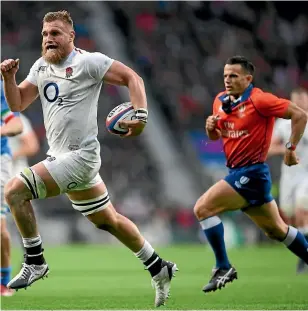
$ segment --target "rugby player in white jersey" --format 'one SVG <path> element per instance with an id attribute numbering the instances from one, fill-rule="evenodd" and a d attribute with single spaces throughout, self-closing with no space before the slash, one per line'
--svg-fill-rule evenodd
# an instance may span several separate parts
<path id="1" fill-rule="evenodd" d="M 283 164 L 281 166 L 281 173 L 279 191 L 279 198 L 280 208 L 284 217 L 288 223 L 295 226 L 302 232 L 308 242 L 308 129 L 306 128 L 300 142 L 296 148 L 296 152 L 299 157 L 300 161 L 298 165 L 290 167 Z M 289 139 L 291 128 L 291 120 L 280 119 L 276 121 L 274 129 L 269 155 L 285 154 L 285 146 Z M 296 104 L 308 113 L 308 90 L 301 88 L 296 88 L 291 93 L 291 101 Z M 308 267 L 303 260 L 300 259 L 297 266 L 297 273 L 308 271 Z"/>
<path id="2" fill-rule="evenodd" d="M 47 159 L 29 168 L 24 169 L 16 177 L 9 181 L 5 189 L 5 196 L 23 240 L 26 251 L 25 261 L 20 272 L 7 285 L 14 289 L 24 288 L 48 274 L 49 270 L 43 255 L 42 243 L 35 217 L 30 201 L 34 199 L 42 199 L 66 193 L 74 208 L 83 214 L 98 228 L 109 232 L 131 250 L 143 263 L 152 276 L 152 284 L 156 291 L 155 306 L 163 305 L 168 298 L 171 279 L 177 269 L 176 264 L 161 259 L 151 246 L 142 236 L 134 223 L 117 212 L 110 201 L 107 189 L 99 174 L 100 161 L 100 145 L 97 139 L 97 108 L 99 95 L 103 82 L 116 85 L 128 86 L 130 99 L 135 109 L 137 120 L 122 122 L 121 126 L 129 128 L 126 137 L 139 135 L 146 125 L 148 117 L 146 95 L 143 80 L 134 71 L 123 64 L 100 53 L 91 53 L 75 48 L 73 22 L 67 11 L 48 12 L 43 19 L 42 38 L 42 57 L 35 62 L 26 79 L 17 86 L 15 79 L 15 75 L 19 67 L 19 60 L 8 59 L 1 63 L 1 71 L 4 81 L 5 96 L 12 111 L 24 111 L 39 95 L 42 105 L 47 139 L 50 147 Z"/>

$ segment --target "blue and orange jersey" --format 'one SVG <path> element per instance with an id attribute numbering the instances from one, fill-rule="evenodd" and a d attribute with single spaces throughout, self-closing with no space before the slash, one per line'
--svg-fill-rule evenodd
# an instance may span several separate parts
<path id="1" fill-rule="evenodd" d="M 11 112 L 7 104 L 4 94 L 3 86 L 3 82 L 1 81 L 1 126 L 7 123 L 13 118 L 16 116 L 20 116 L 18 115 L 20 114 Z M 1 155 L 3 154 L 7 154 L 11 155 L 11 152 L 8 143 L 8 138 L 5 136 L 1 136 Z"/>
<path id="2" fill-rule="evenodd" d="M 242 96 L 232 103 L 230 113 L 225 113 L 222 108 L 222 104 L 228 100 L 228 95 L 224 92 L 219 93 L 214 100 L 213 109 L 213 115 L 220 116 L 216 126 L 221 130 L 224 150 L 227 160 L 227 167 L 232 168 L 241 167 L 257 163 L 263 163 L 266 159 L 271 140 L 274 124 L 277 117 L 283 117 L 287 110 L 290 100 L 279 98 L 270 93 L 264 92 L 260 89 L 255 87 L 251 84 L 245 91 Z"/>

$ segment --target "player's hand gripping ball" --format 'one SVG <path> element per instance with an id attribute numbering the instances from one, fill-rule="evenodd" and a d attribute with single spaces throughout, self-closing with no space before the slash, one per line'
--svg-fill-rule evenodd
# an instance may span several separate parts
<path id="1" fill-rule="evenodd" d="M 147 120 L 147 111 L 144 109 L 140 109 L 135 112 L 133 105 L 129 101 L 114 108 L 108 115 L 106 119 L 106 126 L 108 131 L 113 134 L 118 135 L 122 137 L 135 136 L 139 135 L 143 130 L 146 124 Z"/>

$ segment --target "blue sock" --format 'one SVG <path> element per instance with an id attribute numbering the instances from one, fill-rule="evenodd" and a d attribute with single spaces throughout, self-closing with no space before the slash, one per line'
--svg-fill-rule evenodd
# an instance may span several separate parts
<path id="1" fill-rule="evenodd" d="M 2 285 L 6 286 L 9 282 L 11 278 L 11 267 L 7 267 L 5 268 L 0 268 L 1 278 L 1 285 Z"/>
<path id="2" fill-rule="evenodd" d="M 303 230 L 302 232 L 299 228 L 298 231 L 299 229 L 300 233 L 301 231 L 304 236 L 307 242 L 308 242 L 308 228 L 307 227 L 303 228 Z"/>
<path id="3" fill-rule="evenodd" d="M 288 232 L 286 237 L 283 241 L 283 242 L 288 248 L 291 251 L 305 262 L 308 264 L 308 243 L 303 234 L 300 232 L 295 228 L 291 226 L 289 226 Z"/>
<path id="4" fill-rule="evenodd" d="M 200 223 L 206 237 L 214 252 L 216 260 L 216 268 L 229 269 L 231 266 L 230 262 L 229 262 L 225 246 L 224 237 L 224 228 L 222 223 L 219 217 L 214 216 L 203 220 Z"/>
<path id="5" fill-rule="evenodd" d="M 299 227 L 297 228 L 299 232 L 301 232 L 304 236 L 307 242 L 308 242 L 308 226 L 303 226 L 305 227 Z"/>

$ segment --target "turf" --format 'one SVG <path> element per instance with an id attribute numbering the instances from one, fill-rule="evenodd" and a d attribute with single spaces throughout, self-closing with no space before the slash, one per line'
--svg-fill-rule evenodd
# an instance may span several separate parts
<path id="1" fill-rule="evenodd" d="M 195 246 L 177 246 L 159 249 L 160 255 L 169 260 L 175 261 L 180 269 L 172 285 L 171 297 L 164 309 L 172 310 L 222 309 L 242 309 L 246 310 L 259 309 L 267 310 L 272 309 L 296 309 L 301 310 L 308 309 L 308 274 L 299 276 L 295 274 L 296 258 L 283 246 L 274 246 L 233 249 L 229 251 L 231 261 L 238 270 L 239 279 L 222 290 L 205 295 L 201 290 L 202 286 L 208 281 L 213 262 L 213 256 L 210 249 L 200 245 Z M 3 297 L 1 305 L 4 310 L 51 310 L 76 309 L 80 310 L 107 309 L 153 309 L 154 293 L 151 287 L 149 274 L 144 270 L 140 263 L 127 249 L 116 246 L 100 246 L 96 245 L 86 246 L 47 247 L 45 253 L 51 271 L 48 279 L 36 282 L 27 290 L 21 290 L 12 297 Z M 21 252 L 15 249 L 13 255 L 15 266 L 14 273 L 18 270 L 21 260 Z"/>

